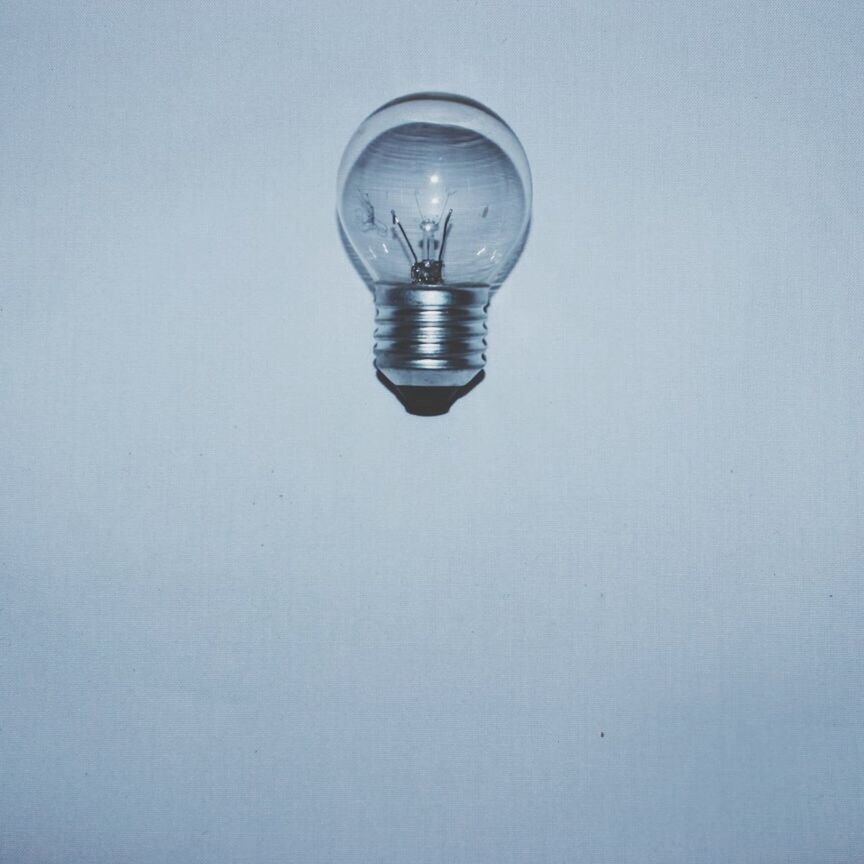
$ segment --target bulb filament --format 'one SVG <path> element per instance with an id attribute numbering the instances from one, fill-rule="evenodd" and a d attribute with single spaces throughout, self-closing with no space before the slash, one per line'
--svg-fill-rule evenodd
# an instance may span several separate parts
<path id="1" fill-rule="evenodd" d="M 415 251 L 401 222 L 396 215 L 395 210 L 391 210 L 391 214 L 394 225 L 398 226 L 413 259 L 411 270 L 412 284 L 439 284 L 443 282 L 443 256 L 453 210 L 450 209 L 445 220 L 442 233 L 442 237 L 437 258 L 432 258 L 432 251 L 434 247 L 434 240 L 431 233 L 437 228 L 437 222 L 427 226 L 426 219 L 421 223 L 421 227 L 426 235 L 423 240 L 423 249 L 426 256 L 422 260 L 418 259 Z"/>

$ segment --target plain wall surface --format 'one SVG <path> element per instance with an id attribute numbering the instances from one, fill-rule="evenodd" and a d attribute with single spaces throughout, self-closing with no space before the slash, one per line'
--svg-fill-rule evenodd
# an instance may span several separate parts
<path id="1" fill-rule="evenodd" d="M 0 9 L 0 854 L 2 864 L 276 864 L 856 864 L 864 859 L 864 599 L 862 595 L 864 172 L 864 10 L 854 2 L 322 2 L 6 2 Z M 534 223 L 525 255 L 491 308 L 487 379 L 442 419 L 411 418 L 373 377 L 373 302 L 342 251 L 335 225 L 335 173 L 343 147 L 364 115 L 391 98 L 424 88 L 465 93 L 502 114 L 523 141 L 535 175 Z"/>

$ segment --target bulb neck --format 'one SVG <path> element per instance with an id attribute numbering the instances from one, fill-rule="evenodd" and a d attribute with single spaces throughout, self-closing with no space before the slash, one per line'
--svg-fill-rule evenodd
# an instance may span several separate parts
<path id="1" fill-rule="evenodd" d="M 486 320 L 490 294 L 489 286 L 425 285 L 403 285 L 377 284 L 375 288 L 376 321 L 375 336 L 375 367 L 398 387 L 461 387 L 471 382 L 486 365 Z"/>

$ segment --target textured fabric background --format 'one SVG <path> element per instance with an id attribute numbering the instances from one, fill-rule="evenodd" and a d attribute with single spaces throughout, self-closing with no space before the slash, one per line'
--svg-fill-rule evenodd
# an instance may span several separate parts
<path id="1" fill-rule="evenodd" d="M 383 2 L 4 2 L 0 8 L 0 854 L 2 864 L 284 864 L 855 864 L 864 860 L 864 613 L 862 541 L 864 12 L 857 2 Z M 422 88 L 465 92 L 503 114 L 523 141 L 535 173 L 535 224 L 525 256 L 491 309 L 488 379 L 443 419 L 411 418 L 375 380 L 371 364 L 373 303 L 340 247 L 334 219 L 335 170 L 344 144 L 365 115 L 387 99 Z"/>

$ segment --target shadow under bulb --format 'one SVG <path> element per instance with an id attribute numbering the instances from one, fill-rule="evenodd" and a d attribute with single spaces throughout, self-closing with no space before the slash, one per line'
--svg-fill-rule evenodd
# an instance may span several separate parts
<path id="1" fill-rule="evenodd" d="M 402 97 L 379 108 L 363 122 L 348 144 L 338 171 L 337 208 L 342 239 L 350 259 L 374 295 L 376 317 L 374 357 L 379 378 L 399 399 L 410 414 L 429 415 L 445 414 L 454 402 L 481 381 L 486 360 L 486 316 L 490 301 L 518 260 L 527 238 L 531 209 L 531 177 L 527 158 L 517 137 L 501 118 L 478 102 L 451 94 L 423 93 Z"/>

